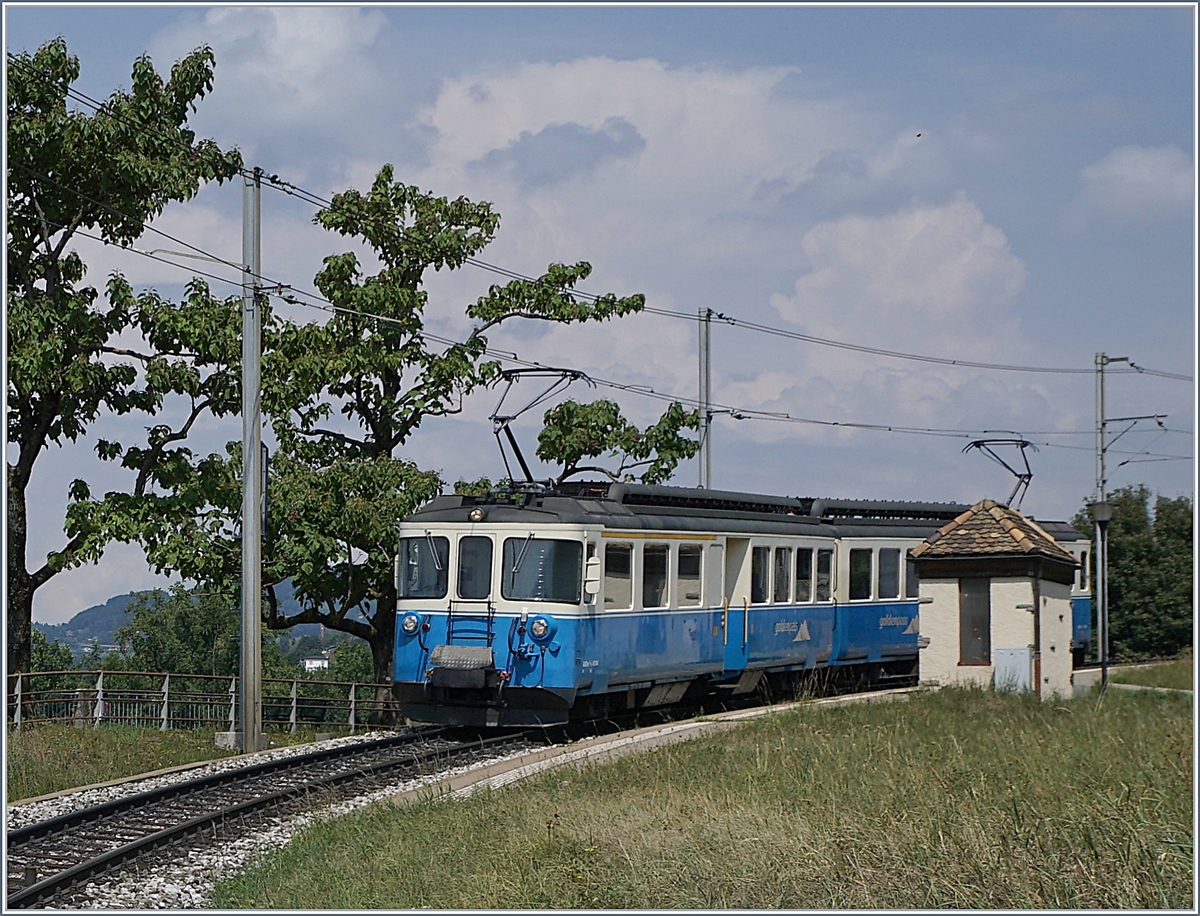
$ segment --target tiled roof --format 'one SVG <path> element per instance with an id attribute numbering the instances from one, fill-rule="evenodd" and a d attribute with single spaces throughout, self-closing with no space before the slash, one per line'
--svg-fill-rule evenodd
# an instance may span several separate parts
<path id="1" fill-rule="evenodd" d="M 1075 558 L 1057 543 L 1055 539 L 1032 520 L 1015 511 L 992 500 L 984 499 L 946 525 L 911 552 L 913 558 L 960 557 L 988 555 L 1022 556 L 1039 555 L 1077 566 Z"/>

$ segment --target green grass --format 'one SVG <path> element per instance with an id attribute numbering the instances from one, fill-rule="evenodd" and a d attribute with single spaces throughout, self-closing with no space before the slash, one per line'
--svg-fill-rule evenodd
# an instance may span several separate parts
<path id="1" fill-rule="evenodd" d="M 462 801 L 423 801 L 400 808 L 386 803 L 309 829 L 288 846 L 216 889 L 218 908 L 389 908 L 1175 908 L 1192 906 L 1192 716 L 1190 700 L 1182 696 L 1122 692 L 1059 703 L 973 691 L 946 690 L 902 702 L 800 710 L 749 723 L 737 730 L 581 769 L 559 769 L 509 788 Z"/>
<path id="2" fill-rule="evenodd" d="M 1157 663 L 1147 666 L 1109 672 L 1112 683 L 1118 683 L 1188 690 L 1194 689 L 1193 659 L 1189 656 L 1184 658 Z"/>
<path id="3" fill-rule="evenodd" d="M 7 801 L 16 801 L 76 787 L 118 779 L 173 766 L 225 757 L 237 752 L 216 747 L 213 730 L 174 730 L 164 732 L 156 729 L 109 726 L 78 728 L 67 725 L 50 724 L 27 727 L 19 731 L 8 729 L 6 744 Z M 314 739 L 310 728 L 295 735 L 269 733 L 272 744 L 280 745 L 305 742 Z"/>

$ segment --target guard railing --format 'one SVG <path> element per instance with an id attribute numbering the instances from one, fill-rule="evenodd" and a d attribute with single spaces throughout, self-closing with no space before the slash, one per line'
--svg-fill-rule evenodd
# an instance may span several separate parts
<path id="1" fill-rule="evenodd" d="M 235 730 L 239 718 L 239 690 L 237 676 L 185 675 L 157 672 L 101 670 L 93 671 L 56 671 L 7 676 L 6 721 L 16 729 L 35 723 L 68 723 L 82 728 L 113 724 L 164 729 L 210 728 Z M 357 726 L 377 722 L 395 709 L 385 685 L 297 678 L 288 679 L 264 678 L 262 684 L 262 716 L 264 729 L 296 732 L 298 728 L 313 727 L 325 731 L 355 731 Z"/>

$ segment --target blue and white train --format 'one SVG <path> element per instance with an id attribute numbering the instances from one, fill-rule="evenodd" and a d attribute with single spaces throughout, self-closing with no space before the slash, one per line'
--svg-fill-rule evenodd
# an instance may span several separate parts
<path id="1" fill-rule="evenodd" d="M 907 551 L 968 508 L 964 505 L 776 497 L 719 491 L 614 483 L 576 483 L 552 491 L 440 497 L 402 522 L 396 567 L 397 613 L 393 687 L 403 715 L 415 721 L 474 726 L 561 724 L 575 713 L 593 715 L 664 705 L 718 691 L 735 696 L 755 691 L 763 677 L 818 668 L 857 669 L 871 678 L 914 674 L 918 652 L 918 587 Z M 1056 537 L 1072 530 L 1050 523 Z"/>

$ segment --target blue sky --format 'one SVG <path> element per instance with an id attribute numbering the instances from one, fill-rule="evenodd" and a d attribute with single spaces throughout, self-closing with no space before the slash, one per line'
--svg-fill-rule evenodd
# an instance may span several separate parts
<path id="1" fill-rule="evenodd" d="M 1195 360 L 1195 14 L 1192 5 L 1148 7 L 549 7 L 28 6 L 5 4 L 6 50 L 30 50 L 59 33 L 82 62 L 79 90 L 98 98 L 129 82 L 130 64 L 145 50 L 162 70 L 200 43 L 214 47 L 216 85 L 191 122 L 201 134 L 241 148 L 248 161 L 320 195 L 367 185 L 382 162 L 394 162 L 400 179 L 444 194 L 490 200 L 503 215 L 499 235 L 482 259 L 531 275 L 553 261 L 591 261 L 587 291 L 645 292 L 651 307 L 693 313 L 702 306 L 772 327 L 877 348 L 980 362 L 1089 370 L 1098 351 L 1191 378 Z M 835 422 L 969 431 L 959 436 L 913 435 L 718 416 L 713 434 L 713 483 L 723 488 L 798 495 L 966 501 L 1007 497 L 1013 480 L 1002 468 L 961 448 L 986 430 L 1018 431 L 1039 445 L 1024 510 L 1041 518 L 1070 518 L 1094 489 L 1093 375 L 1002 372 L 890 359 L 717 325 L 713 333 L 714 400 L 723 405 Z M 598 327 L 515 326 L 491 336 L 496 347 L 686 399 L 696 397 L 696 324 L 656 314 Z M 1167 414 L 1168 433 L 1137 426 L 1109 457 L 1111 487 L 1143 482 L 1162 495 L 1193 494 L 1194 383 L 1149 375 L 1112 374 L 1108 386 L 1109 416 Z M 471 397 L 461 417 L 427 424 L 406 454 L 451 481 L 502 471 L 487 419 L 496 394 Z M 311 225 L 312 211 L 282 194 L 264 194 L 263 272 L 308 289 L 322 257 L 343 247 Z M 38 593 L 34 619 L 55 622 L 120 592 L 154 583 L 136 549 L 113 547 L 99 566 L 62 574 Z M 90 443 L 46 453 L 33 483 L 47 522 L 31 532 L 30 561 L 61 544 L 60 511 L 70 479 L 85 475 L 97 490 L 124 484 L 120 473 L 89 458 Z M 226 186 L 163 213 L 158 227 L 235 261 L 240 251 L 240 190 Z M 468 333 L 463 308 L 497 278 L 472 269 L 430 279 L 430 327 L 448 336 Z M 176 295 L 187 272 L 80 242 L 94 283 L 119 268 L 133 283 Z M 602 388 L 575 397 L 615 396 L 638 423 L 652 422 L 663 402 Z M 240 425 L 212 423 L 196 445 L 208 451 L 240 436 Z M 682 464 L 675 482 L 694 486 L 698 469 Z M 532 454 L 534 418 L 518 433 Z M 298 308 L 289 317 L 310 322 L 321 314 Z"/>

